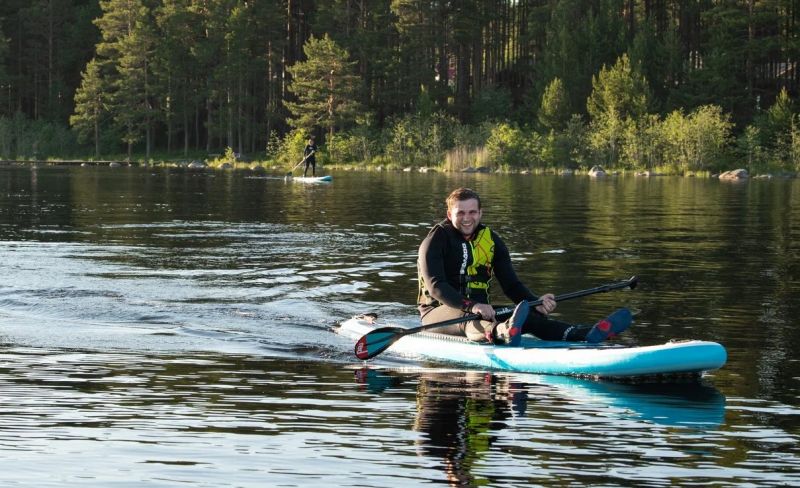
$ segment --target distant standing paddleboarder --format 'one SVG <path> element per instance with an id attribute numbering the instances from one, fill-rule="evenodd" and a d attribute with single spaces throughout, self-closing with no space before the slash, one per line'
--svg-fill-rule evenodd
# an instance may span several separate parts
<path id="1" fill-rule="evenodd" d="M 315 166 L 316 168 L 315 154 L 317 151 L 317 146 L 315 145 L 315 141 L 313 137 L 310 137 L 304 150 L 304 154 L 305 166 L 303 176 L 305 177 L 308 170 L 310 166 L 312 170 L 312 176 L 315 176 Z"/>

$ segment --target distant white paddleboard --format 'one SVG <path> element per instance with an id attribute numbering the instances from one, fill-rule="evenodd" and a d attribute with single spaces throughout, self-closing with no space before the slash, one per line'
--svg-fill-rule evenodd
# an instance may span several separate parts
<path id="1" fill-rule="evenodd" d="M 313 177 L 292 177 L 288 179 L 300 182 L 313 183 L 328 182 L 332 182 L 332 175 L 325 175 L 327 176 Z"/>

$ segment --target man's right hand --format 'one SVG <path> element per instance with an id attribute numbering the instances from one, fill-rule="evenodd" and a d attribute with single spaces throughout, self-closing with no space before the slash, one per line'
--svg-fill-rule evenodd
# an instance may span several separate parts
<path id="1" fill-rule="evenodd" d="M 482 303 L 475 303 L 471 308 L 471 313 L 480 315 L 483 320 L 494 321 L 495 317 L 495 310 L 491 305 Z"/>

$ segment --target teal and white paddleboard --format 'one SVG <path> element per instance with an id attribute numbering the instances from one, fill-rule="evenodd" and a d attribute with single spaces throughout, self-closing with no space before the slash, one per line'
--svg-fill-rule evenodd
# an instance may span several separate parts
<path id="1" fill-rule="evenodd" d="M 429 332 L 421 332 L 401 337 L 386 352 L 410 357 L 457 363 L 486 369 L 530 373 L 602 377 L 633 377 L 700 373 L 721 368 L 727 360 L 727 352 L 723 346 L 715 342 L 695 340 L 671 341 L 663 344 L 647 346 L 633 346 L 608 342 L 597 344 L 580 342 L 544 341 L 525 335 L 520 347 L 497 346 L 472 342 L 464 338 Z M 355 317 L 342 323 L 336 332 L 355 340 L 374 329 L 394 325 Z"/>
<path id="2" fill-rule="evenodd" d="M 297 177 L 291 178 L 295 181 L 309 183 L 332 182 L 332 175 L 324 175 L 326 176 L 314 177 Z"/>

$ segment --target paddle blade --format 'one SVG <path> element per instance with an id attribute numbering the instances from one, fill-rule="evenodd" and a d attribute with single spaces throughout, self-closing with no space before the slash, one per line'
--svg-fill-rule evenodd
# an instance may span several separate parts
<path id="1" fill-rule="evenodd" d="M 395 327 L 385 327 L 371 331 L 360 338 L 356 343 L 354 348 L 355 354 L 358 359 L 365 360 L 369 359 L 379 354 L 389 347 L 400 338 L 404 335 L 407 329 Z"/>

